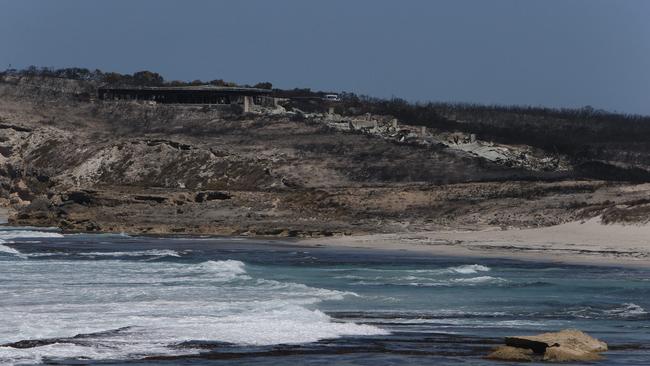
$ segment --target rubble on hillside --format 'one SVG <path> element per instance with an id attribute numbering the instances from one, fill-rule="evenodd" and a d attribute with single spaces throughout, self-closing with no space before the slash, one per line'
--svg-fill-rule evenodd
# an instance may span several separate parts
<path id="1" fill-rule="evenodd" d="M 466 134 L 459 132 L 441 132 L 421 126 L 406 125 L 391 116 L 383 116 L 367 114 L 353 117 L 334 114 L 311 113 L 313 114 L 303 114 L 305 118 L 323 123 L 332 128 L 342 131 L 355 131 L 402 143 L 407 143 L 427 146 L 432 145 L 443 145 L 453 150 L 460 151 L 495 163 L 506 167 L 526 169 L 532 171 L 559 172 L 565 172 L 572 169 L 571 165 L 567 158 L 558 154 L 549 154 L 540 149 L 525 145 L 506 145 L 483 140 L 473 134 Z M 283 113 L 279 110 L 273 110 L 272 114 Z M 291 111 L 293 115 L 301 111 Z"/>

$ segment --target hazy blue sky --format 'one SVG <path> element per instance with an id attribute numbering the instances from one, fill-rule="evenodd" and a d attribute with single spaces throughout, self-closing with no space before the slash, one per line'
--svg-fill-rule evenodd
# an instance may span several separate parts
<path id="1" fill-rule="evenodd" d="M 0 68 L 33 65 L 59 67 L 76 66 L 128 73 L 145 69 L 160 72 L 167 79 L 224 79 L 244 83 L 268 81 L 279 87 L 306 87 L 339 91 L 343 90 L 383 97 L 397 96 L 412 100 L 461 101 L 469 102 L 558 106 L 591 106 L 627 112 L 650 114 L 650 0 L 529 0 L 411 0 L 275 0 L 181 1 L 151 0 L 60 0 L 54 1 L 0 0 Z"/>

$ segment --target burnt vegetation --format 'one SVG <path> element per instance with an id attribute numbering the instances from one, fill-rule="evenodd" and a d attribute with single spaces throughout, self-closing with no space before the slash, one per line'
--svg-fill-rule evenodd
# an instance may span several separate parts
<path id="1" fill-rule="evenodd" d="M 8 69 L 0 73 L 0 77 L 14 76 L 17 77 L 49 77 L 83 81 L 114 86 L 156 87 L 157 86 L 185 86 L 208 85 L 231 87 L 241 86 L 246 87 L 252 87 L 266 89 L 272 89 L 272 84 L 269 82 L 261 82 L 254 85 L 242 85 L 221 79 L 217 79 L 205 81 L 201 80 L 185 81 L 173 80 L 169 81 L 164 79 L 159 73 L 145 70 L 136 72 L 132 74 L 125 74 L 113 72 L 104 72 L 98 69 L 92 70 L 85 68 L 62 68 L 58 69 L 43 67 L 31 66 L 21 70 L 13 69 Z"/>
<path id="2" fill-rule="evenodd" d="M 585 177 L 612 180 L 650 181 L 650 117 L 606 112 L 587 107 L 579 109 L 559 109 L 536 107 L 506 106 L 491 106 L 464 104 L 450 104 L 432 103 L 424 105 L 414 105 L 401 101 L 383 102 L 374 102 L 380 105 L 384 104 L 393 115 L 404 115 L 411 123 L 445 131 L 458 131 L 475 134 L 482 139 L 507 144 L 524 144 L 540 148 L 550 153 L 560 153 L 569 157 L 579 173 Z"/>
<path id="3" fill-rule="evenodd" d="M 578 162 L 590 160 L 616 160 L 628 164 L 650 166 L 650 117 L 637 115 L 614 113 L 586 107 L 578 109 L 560 109 L 526 106 L 508 106 L 455 103 L 412 103 L 396 98 L 387 100 L 344 93 L 338 111 L 343 114 L 361 114 L 368 113 L 393 116 L 412 125 L 418 125 L 442 131 L 457 131 L 476 134 L 482 139 L 507 144 L 524 144 L 534 146 L 548 151 L 566 154 Z"/>

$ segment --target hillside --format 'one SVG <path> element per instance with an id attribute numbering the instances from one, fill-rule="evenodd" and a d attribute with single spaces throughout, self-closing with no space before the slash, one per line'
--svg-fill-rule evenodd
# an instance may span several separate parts
<path id="1" fill-rule="evenodd" d="M 422 118 L 407 119 L 381 109 L 365 115 L 372 103 L 354 107 L 344 100 L 332 116 L 292 103 L 276 110 L 261 110 L 248 114 L 206 106 L 158 105 L 143 102 L 99 101 L 93 97 L 98 82 L 38 76 L 4 76 L 0 82 L 0 160 L 2 205 L 11 209 L 11 224 L 58 226 L 71 231 L 91 231 L 153 233 L 190 233 L 307 236 L 466 228 L 546 226 L 601 215 L 610 222 L 646 222 L 650 213 L 648 177 L 647 142 L 638 135 L 648 128 L 643 119 L 635 122 L 633 131 L 622 130 L 620 139 L 601 139 L 594 154 L 581 155 L 567 148 L 555 149 L 530 137 L 511 133 L 532 125 L 537 132 L 544 121 L 530 117 L 514 119 L 511 111 L 487 113 L 440 110 L 422 132 Z M 563 135 L 563 125 L 551 123 L 545 128 Z M 593 143 L 583 135 L 578 139 L 581 147 Z"/>

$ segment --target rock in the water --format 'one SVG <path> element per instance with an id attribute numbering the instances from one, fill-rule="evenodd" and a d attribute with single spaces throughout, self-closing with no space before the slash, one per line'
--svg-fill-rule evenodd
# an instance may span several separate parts
<path id="1" fill-rule="evenodd" d="M 543 361 L 558 362 L 591 361 L 596 361 L 602 359 L 602 356 L 595 352 L 578 349 L 571 348 L 566 346 L 557 346 L 553 347 L 548 347 L 545 352 L 543 357 Z"/>
<path id="2" fill-rule="evenodd" d="M 532 352 L 540 354 L 544 353 L 548 347 L 554 345 L 554 343 L 548 343 L 537 338 L 539 336 L 517 336 L 515 337 L 506 337 L 505 342 L 507 346 L 519 348 L 532 350 Z"/>
<path id="3" fill-rule="evenodd" d="M 511 361 L 530 361 L 539 360 L 555 362 L 588 361 L 593 361 L 601 359 L 600 352 L 608 351 L 607 344 L 586 334 L 581 331 L 573 329 L 567 329 L 559 332 L 551 333 L 545 333 L 533 336 L 521 336 L 505 337 L 506 346 L 502 346 L 495 349 L 487 358 L 492 359 Z"/>
<path id="4" fill-rule="evenodd" d="M 532 349 L 536 353 L 544 353 L 548 347 L 559 346 L 591 352 L 602 352 L 607 351 L 607 344 L 592 337 L 578 330 L 572 329 L 567 329 L 559 332 L 549 333 L 545 333 L 534 336 L 528 336 L 506 337 L 505 341 L 507 345 L 515 347 Z"/>
<path id="5" fill-rule="evenodd" d="M 486 358 L 493 360 L 512 361 L 525 362 L 529 362 L 533 361 L 532 355 L 533 353 L 532 349 L 523 348 L 519 348 L 508 346 L 499 346 L 492 351 Z"/>

